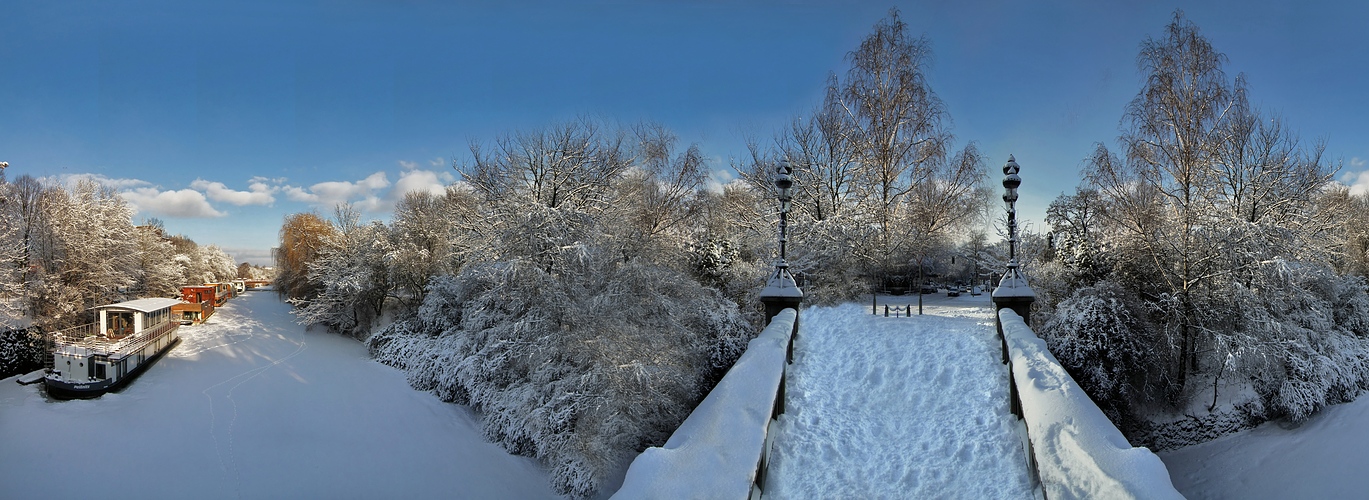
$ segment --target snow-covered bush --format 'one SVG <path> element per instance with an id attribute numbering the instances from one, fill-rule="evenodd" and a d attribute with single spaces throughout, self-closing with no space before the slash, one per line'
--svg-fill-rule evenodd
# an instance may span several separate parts
<path id="1" fill-rule="evenodd" d="M 1352 400 L 1362 389 L 1369 388 L 1369 340 L 1364 335 L 1366 295 L 1361 278 L 1337 275 L 1327 266 L 1294 263 L 1276 259 L 1261 264 L 1251 286 L 1257 290 L 1247 308 L 1245 325 L 1252 330 L 1250 336 L 1259 340 L 1259 356 L 1265 362 L 1257 364 L 1250 373 L 1271 417 L 1284 416 L 1295 422 L 1303 421 L 1324 406 Z"/>
<path id="2" fill-rule="evenodd" d="M 0 379 L 13 375 L 37 369 L 43 367 L 43 360 L 44 348 L 41 337 L 31 334 L 29 329 L 8 329 L 0 328 Z"/>
<path id="3" fill-rule="evenodd" d="M 481 413 L 485 434 L 511 452 L 536 457 L 550 468 L 557 491 L 579 497 L 592 495 L 640 449 L 663 443 L 732 362 L 740 355 L 752 333 L 735 306 L 715 290 L 705 288 L 677 272 L 636 260 L 623 262 L 583 248 L 564 251 L 548 271 L 545 258 L 468 265 L 458 276 L 434 278 L 417 316 L 396 322 L 368 339 L 371 352 L 380 361 L 406 370 L 414 388 L 432 391 L 444 400 L 469 405 Z"/>
<path id="4" fill-rule="evenodd" d="M 1078 289 L 1071 297 L 1061 302 L 1050 317 L 1039 329 L 1050 350 L 1071 375 L 1109 417 L 1120 426 L 1130 418 L 1128 410 L 1133 401 L 1150 399 L 1163 386 L 1150 374 L 1162 360 L 1153 354 L 1154 328 L 1149 322 L 1143 305 L 1122 287 L 1112 282 L 1104 281 L 1092 286 Z"/>

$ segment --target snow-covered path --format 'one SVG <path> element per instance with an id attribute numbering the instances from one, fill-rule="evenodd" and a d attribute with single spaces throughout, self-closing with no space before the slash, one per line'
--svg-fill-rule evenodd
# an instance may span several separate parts
<path id="1" fill-rule="evenodd" d="M 409 388 L 403 373 L 370 360 L 362 343 L 320 331 L 307 331 L 292 322 L 288 307 L 272 292 L 250 292 L 219 309 L 207 325 L 182 327 L 183 342 L 120 392 L 87 401 L 49 401 L 36 385 L 20 387 L 12 378 L 0 380 L 0 498 L 555 498 L 544 470 L 529 459 L 512 456 L 485 440 L 471 411 Z"/>
<path id="2" fill-rule="evenodd" d="M 766 495 L 775 498 L 1028 498 L 1032 496 L 1015 418 L 1008 411 L 1007 370 L 1000 362 L 999 348 L 986 298 L 982 296 L 958 302 L 964 304 L 983 302 L 984 307 L 927 306 L 925 316 L 897 318 L 870 315 L 870 306 L 850 304 L 831 308 L 817 307 L 802 311 L 794 364 L 790 372 L 785 414 L 779 418 Z"/>

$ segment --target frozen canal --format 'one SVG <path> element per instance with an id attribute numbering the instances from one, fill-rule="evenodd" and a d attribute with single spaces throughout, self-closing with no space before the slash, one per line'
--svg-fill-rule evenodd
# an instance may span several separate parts
<path id="1" fill-rule="evenodd" d="M 795 361 L 790 372 L 785 414 L 779 419 L 766 495 L 775 498 L 1028 498 L 1032 496 L 1016 419 L 1008 411 L 1007 372 L 1001 358 L 987 296 L 950 298 L 928 296 L 924 317 L 899 318 L 870 315 L 870 304 L 806 308 L 801 314 Z M 916 296 L 896 298 L 897 304 L 911 302 L 916 313 Z"/>
<path id="2" fill-rule="evenodd" d="M 545 471 L 529 459 L 512 456 L 485 440 L 469 409 L 411 389 L 401 372 L 370 360 L 362 343 L 318 330 L 304 331 L 273 292 L 250 292 L 219 309 L 207 325 L 181 327 L 182 343 L 121 391 L 83 402 L 46 400 L 38 385 L 20 386 L 11 378 L 0 380 L 0 499 L 141 498 L 554 498 Z"/>

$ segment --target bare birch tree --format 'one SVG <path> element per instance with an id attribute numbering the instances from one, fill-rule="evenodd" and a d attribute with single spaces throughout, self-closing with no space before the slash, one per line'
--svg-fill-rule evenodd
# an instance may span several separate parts
<path id="1" fill-rule="evenodd" d="M 930 43 L 923 37 L 914 38 L 907 31 L 907 26 L 894 8 L 847 58 L 851 64 L 844 78 L 829 81 L 827 98 L 846 113 L 850 137 L 862 163 L 859 195 L 870 208 L 873 222 L 880 230 L 875 252 L 885 256 L 898 255 L 908 241 L 897 226 L 905 220 L 905 197 L 917 186 L 933 181 L 933 165 L 944 160 L 950 135 L 942 126 L 946 113 L 943 104 L 930 87 L 926 77 L 926 71 L 931 59 Z"/>

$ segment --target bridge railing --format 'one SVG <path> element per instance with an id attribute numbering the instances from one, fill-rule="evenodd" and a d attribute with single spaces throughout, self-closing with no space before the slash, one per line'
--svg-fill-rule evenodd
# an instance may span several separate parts
<path id="1" fill-rule="evenodd" d="M 1148 448 L 1131 446 L 1125 437 L 1087 395 L 1016 312 L 1005 308 L 998 311 L 998 324 L 1003 343 L 1005 362 L 1009 363 L 1011 409 L 1025 424 L 1028 436 L 1028 464 L 1039 477 L 1045 497 L 1054 500 L 1081 498 L 1136 498 L 1140 499 L 1183 498 L 1174 488 L 1165 465 Z"/>
<path id="2" fill-rule="evenodd" d="M 791 308 L 777 314 L 758 337 L 750 341 L 747 349 L 723 378 L 663 445 L 646 449 L 629 466 L 623 485 L 612 498 L 659 498 L 666 499 L 689 498 L 732 499 L 757 498 L 764 489 L 771 445 L 770 425 L 783 411 L 786 373 L 792 358 L 792 345 L 797 329 L 797 311 Z"/>

